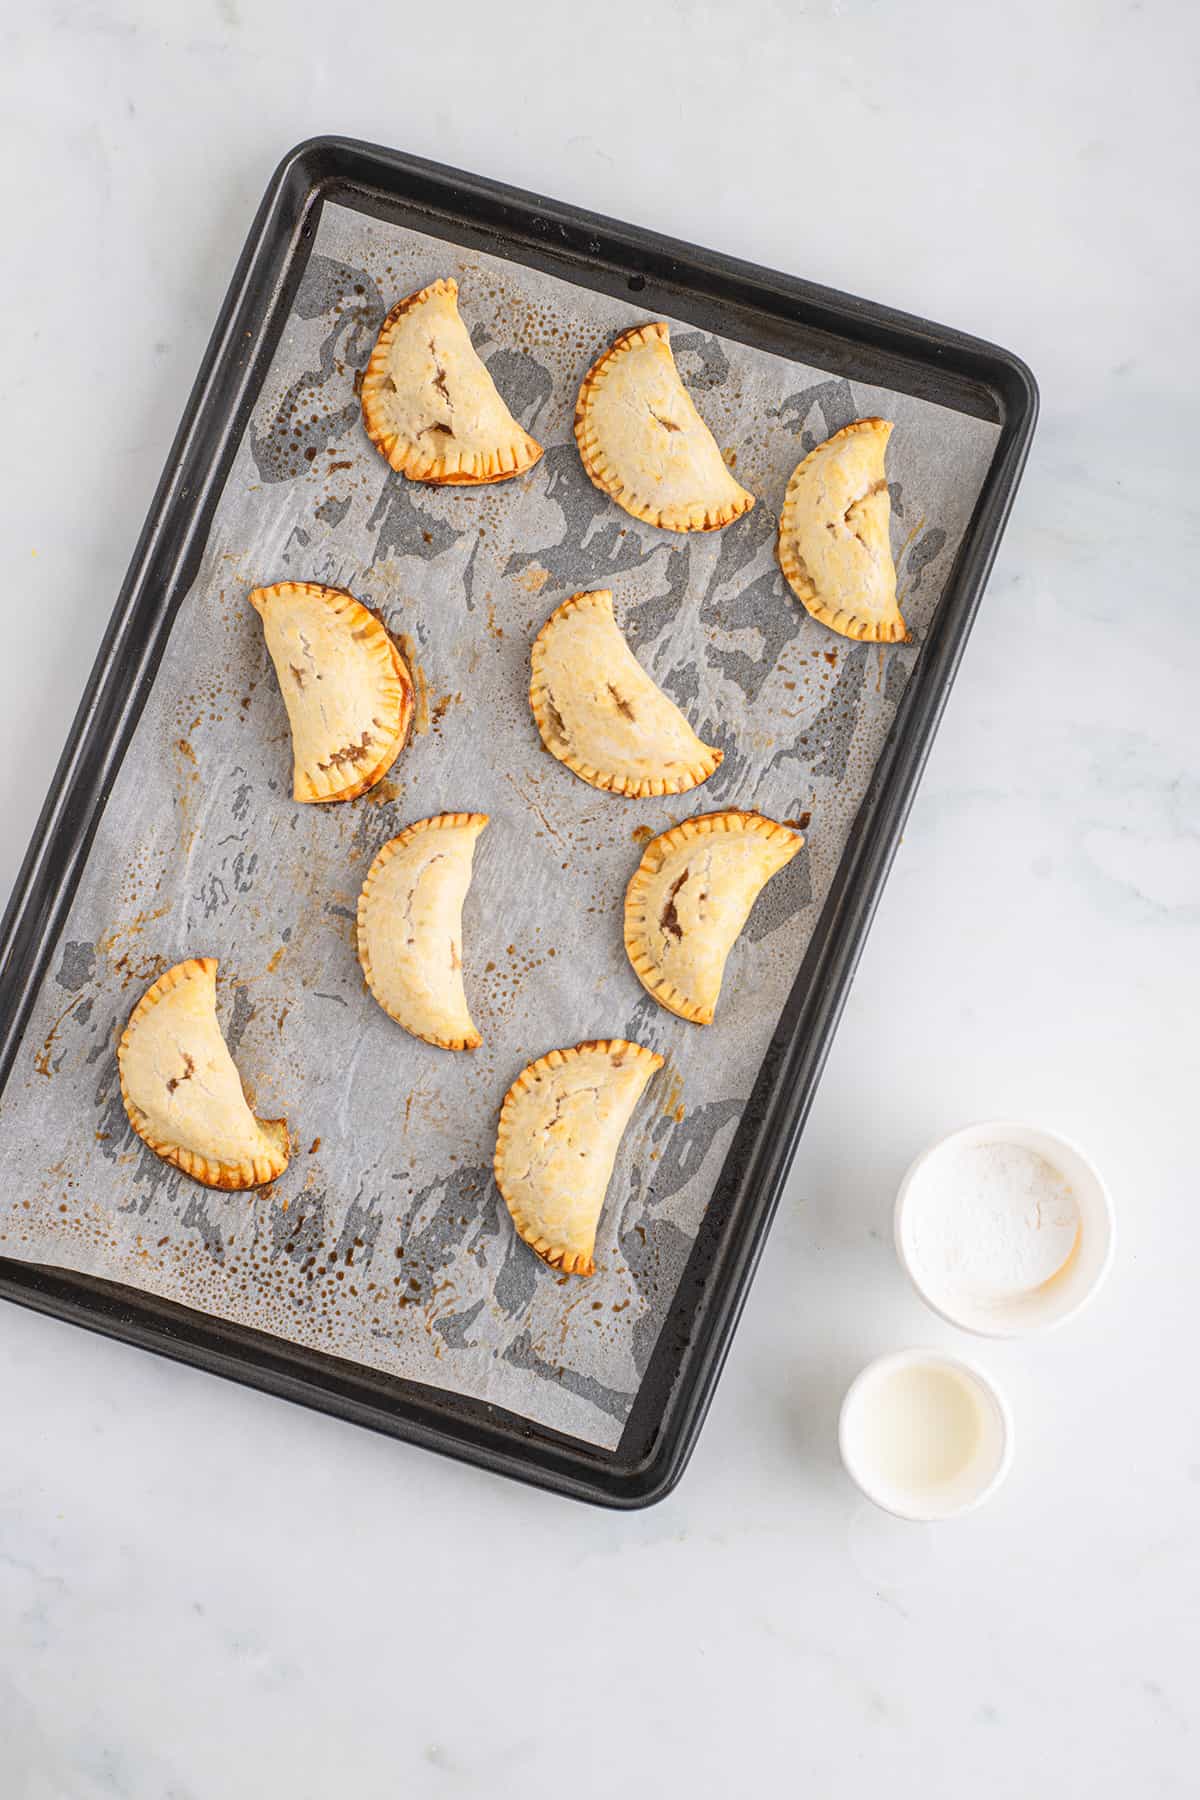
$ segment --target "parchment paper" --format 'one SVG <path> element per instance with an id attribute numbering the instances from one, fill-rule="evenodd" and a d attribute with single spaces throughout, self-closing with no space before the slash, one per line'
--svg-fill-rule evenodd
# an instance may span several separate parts
<path id="1" fill-rule="evenodd" d="M 634 522 L 589 483 L 570 428 L 579 380 L 605 342 L 646 314 L 624 302 L 331 206 L 216 515 L 200 574 L 179 613 L 157 680 L 118 779 L 4 1099 L 0 1251 L 94 1273 L 337 1355 L 495 1403 L 598 1445 L 615 1447 L 780 1008 L 789 990 L 995 446 L 996 427 L 676 325 L 673 350 L 698 405 L 759 505 L 725 532 L 677 537 Z M 381 788 L 351 804 L 302 808 L 291 801 L 289 728 L 248 590 L 287 577 L 343 585 L 380 611 L 409 653 L 420 693 L 416 735 Z M 497 1106 L 522 1065 L 548 1048 L 624 1035 L 666 1055 L 625 1137 L 600 1228 L 594 1279 L 556 1277 L 516 1238 L 490 1174 Z M 114 1046 L 133 1003 L 166 965 L 199 953 L 218 956 L 222 1024 L 259 1112 L 288 1118 L 298 1150 L 284 1177 L 261 1194 L 222 1197 L 170 1169 L 132 1136 L 121 1105 Z M 473 339 L 518 418 L 548 449 L 529 477 L 480 491 L 424 489 L 393 474 L 365 439 L 353 383 L 391 301 L 441 274 L 456 274 Z M 543 752 L 526 703 L 530 637 L 567 593 L 611 587 L 619 621 L 640 658 L 726 761 L 704 788 L 666 801 L 629 801 L 592 790 Z M 646 837 L 691 814 L 733 804 L 807 822 L 807 848 L 767 888 L 731 957 L 716 1024 L 697 1030 L 644 995 L 622 950 L 622 895 Z M 454 1056 L 411 1040 L 366 994 L 352 942 L 355 897 L 377 847 L 413 819 L 457 809 L 489 812 L 465 914 L 466 984 L 484 1047 Z M 792 466 L 814 444 L 855 417 L 878 412 L 897 421 L 888 456 L 895 551 L 913 646 L 853 646 L 810 620 L 790 595 L 773 559 L 778 512 Z"/>

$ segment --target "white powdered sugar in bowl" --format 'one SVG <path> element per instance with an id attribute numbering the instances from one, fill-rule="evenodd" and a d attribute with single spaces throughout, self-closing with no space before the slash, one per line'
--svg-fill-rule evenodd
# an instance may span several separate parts
<path id="1" fill-rule="evenodd" d="M 1114 1245 L 1111 1203 L 1098 1173 L 1075 1146 L 1049 1133 L 1017 1124 L 990 1122 L 965 1128 L 927 1149 L 909 1169 L 896 1199 L 896 1251 L 920 1295 L 944 1318 L 982 1335 L 1011 1336 L 1058 1323 L 1078 1310 L 1106 1274 Z"/>

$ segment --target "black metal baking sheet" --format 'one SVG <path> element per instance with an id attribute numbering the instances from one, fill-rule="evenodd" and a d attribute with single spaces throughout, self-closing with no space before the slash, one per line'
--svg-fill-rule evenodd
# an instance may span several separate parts
<path id="1" fill-rule="evenodd" d="M 0 942 L 0 1083 L 5 1082 L 85 862 L 92 836 L 147 696 L 177 608 L 194 577 L 217 498 L 305 266 L 321 207 L 330 200 L 614 294 L 637 294 L 637 305 L 847 376 L 912 393 L 1000 426 L 992 464 L 813 938 L 713 1195 L 665 1326 L 616 1452 L 596 1449 L 482 1403 L 396 1379 L 93 1277 L 0 1258 L 0 1295 L 373 1427 L 576 1497 L 619 1506 L 646 1505 L 667 1493 L 686 1465 L 743 1304 L 896 844 L 990 568 L 1032 435 L 1038 399 L 1029 370 L 1007 352 L 923 321 L 394 152 L 339 139 L 318 139 L 297 148 L 281 163 L 254 222 L 7 912 Z"/>

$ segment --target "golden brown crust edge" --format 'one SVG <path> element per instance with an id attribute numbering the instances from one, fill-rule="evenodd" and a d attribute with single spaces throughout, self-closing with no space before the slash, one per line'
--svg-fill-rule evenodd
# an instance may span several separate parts
<path id="1" fill-rule="evenodd" d="M 117 1055 L 119 1079 L 124 1107 L 132 1129 L 159 1157 L 206 1186 L 225 1191 L 240 1191 L 266 1184 L 284 1172 L 290 1158 L 290 1137 L 285 1119 L 258 1119 L 259 1127 L 278 1141 L 277 1157 L 235 1165 L 215 1162 L 187 1149 L 153 1137 L 145 1121 L 145 1117 L 127 1091 L 124 1074 L 124 1054 L 134 1025 L 166 995 L 182 982 L 211 972 L 214 976 L 218 965 L 215 958 L 189 958 L 164 972 L 143 995 L 134 1008 L 119 1041 Z"/>
<path id="2" fill-rule="evenodd" d="M 552 1050 L 525 1067 L 507 1092 L 501 1105 L 493 1167 L 496 1184 L 519 1236 L 547 1264 L 565 1273 L 589 1276 L 595 1272 L 594 1256 L 585 1256 L 551 1245 L 519 1212 L 513 1199 L 506 1190 L 501 1164 L 509 1133 L 508 1113 L 511 1102 L 535 1082 L 537 1077 L 558 1067 L 576 1056 L 593 1052 L 604 1054 L 631 1052 L 639 1059 L 648 1059 L 651 1074 L 663 1066 L 664 1056 L 626 1040 L 585 1040 L 570 1048 Z"/>
<path id="3" fill-rule="evenodd" d="M 660 973 L 646 950 L 646 930 L 645 891 L 668 855 L 682 844 L 718 829 L 752 830 L 772 841 L 781 836 L 794 841 L 784 865 L 804 846 L 803 834 L 757 813 L 738 809 L 726 809 L 690 818 L 658 835 L 648 844 L 627 887 L 624 914 L 624 942 L 629 960 L 643 987 L 663 1007 L 684 1020 L 702 1026 L 712 1023 L 716 1009 L 698 1007 Z"/>
<path id="4" fill-rule="evenodd" d="M 393 668 L 402 692 L 401 726 L 394 743 L 371 771 L 334 796 L 311 793 L 302 797 L 302 803 L 310 803 L 352 800 L 377 785 L 389 771 L 409 741 L 414 711 L 415 689 L 406 660 L 384 626 L 387 641 Z"/>
<path id="5" fill-rule="evenodd" d="M 580 386 L 575 408 L 574 435 L 584 468 L 594 485 L 631 515 L 658 528 L 683 533 L 724 529 L 753 508 L 756 498 L 743 489 L 742 499 L 715 513 L 706 512 L 701 523 L 680 524 L 668 522 L 662 513 L 615 490 L 588 418 L 592 397 L 605 378 L 607 365 L 633 342 L 649 336 L 669 342 L 669 328 L 664 321 L 652 321 L 626 329 L 618 335 L 589 369 Z"/>
<path id="6" fill-rule="evenodd" d="M 459 1039 L 448 1039 L 415 1031 L 388 1008 L 375 986 L 366 940 L 364 923 L 370 888 L 380 871 L 404 845 L 429 830 L 476 825 L 481 829 L 489 823 L 489 814 L 459 812 L 437 815 L 410 825 L 380 848 L 371 864 L 359 895 L 356 912 L 356 943 L 358 956 L 369 991 L 384 1012 L 412 1036 L 435 1047 L 449 1051 L 469 1051 L 479 1048 L 483 1040 L 478 1031 Z"/>
<path id="7" fill-rule="evenodd" d="M 858 641 L 885 643 L 911 641 L 911 636 L 904 621 L 869 621 L 847 612 L 833 609 L 820 600 L 806 568 L 791 543 L 785 541 L 788 529 L 788 505 L 785 499 L 776 546 L 777 560 L 792 591 L 812 617 L 840 635 Z M 812 458 L 840 439 L 883 426 L 891 427 L 891 422 L 876 416 L 869 416 L 852 422 L 815 447 L 796 466 L 789 480 L 789 487 L 797 474 Z"/>
<path id="8" fill-rule="evenodd" d="M 402 725 L 394 743 L 379 762 L 366 774 L 333 794 L 318 793 L 308 784 L 308 791 L 301 793 L 294 791 L 294 799 L 300 804 L 331 804 L 353 800 L 377 785 L 390 770 L 409 740 L 414 710 L 414 687 L 407 663 L 391 637 L 387 634 L 392 665 L 402 690 Z"/>
<path id="9" fill-rule="evenodd" d="M 249 594 L 250 603 L 260 615 L 262 611 L 258 596 L 285 588 L 301 588 L 317 594 L 327 603 L 346 602 L 352 610 L 347 629 L 369 625 L 377 627 L 385 642 L 393 675 L 400 688 L 400 726 L 395 740 L 376 764 L 333 791 L 319 791 L 306 771 L 293 770 L 293 799 L 300 804 L 336 804 L 355 799 L 378 783 L 389 771 L 409 740 L 414 712 L 415 686 L 406 661 L 380 616 L 347 590 L 321 583 L 286 581 L 261 585 Z"/>
<path id="10" fill-rule="evenodd" d="M 389 431 L 376 406 L 375 387 L 385 372 L 390 334 L 401 317 L 435 294 L 450 293 L 457 303 L 458 285 L 453 277 L 438 279 L 395 303 L 384 319 L 363 376 L 360 398 L 364 427 L 371 442 L 392 468 L 407 478 L 428 485 L 452 485 L 475 486 L 494 484 L 520 476 L 537 463 L 544 453 L 543 447 L 514 419 L 514 424 L 522 435 L 522 448 L 511 466 L 505 466 L 500 457 L 474 455 L 475 469 L 446 471 L 442 461 L 401 442 L 396 432 Z"/>
<path id="11" fill-rule="evenodd" d="M 547 643 L 555 625 L 575 610 L 597 607 L 612 613 L 611 594 L 606 608 L 599 597 L 607 589 L 573 594 L 556 607 L 535 637 L 531 650 L 531 673 L 529 703 L 542 741 L 548 752 L 584 781 L 595 788 L 629 798 L 645 798 L 688 792 L 708 779 L 723 762 L 723 750 L 705 745 L 707 755 L 674 780 L 614 776 L 596 769 L 575 755 L 556 731 L 548 702 L 550 691 L 542 673 Z"/>

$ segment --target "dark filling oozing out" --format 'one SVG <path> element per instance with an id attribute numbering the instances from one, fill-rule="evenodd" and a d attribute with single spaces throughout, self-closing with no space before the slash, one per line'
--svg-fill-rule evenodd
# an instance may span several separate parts
<path id="1" fill-rule="evenodd" d="M 689 870 L 685 869 L 668 890 L 660 915 L 660 927 L 664 932 L 672 935 L 678 940 L 682 940 L 683 928 L 678 916 L 676 898 L 689 877 Z"/>
<path id="2" fill-rule="evenodd" d="M 347 765 L 354 765 L 363 761 L 374 743 L 370 733 L 364 730 L 360 743 L 351 743 L 333 752 L 327 761 L 317 765 L 321 770 L 340 769 Z"/>
<path id="3" fill-rule="evenodd" d="M 191 1078 L 194 1073 L 195 1066 L 193 1058 L 187 1053 L 183 1052 L 184 1068 L 183 1074 L 169 1079 L 166 1084 L 168 1093 L 174 1093 L 181 1084 Z"/>
<path id="4" fill-rule="evenodd" d="M 429 349 L 434 358 L 436 371 L 432 385 L 445 401 L 449 411 L 453 414 L 454 404 L 448 390 L 446 379 L 446 371 L 438 356 L 435 340 L 431 338 L 429 342 Z M 452 426 L 447 423 L 438 421 L 425 428 L 422 434 L 437 433 L 451 438 L 455 435 Z"/>

